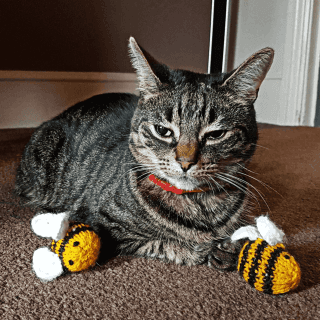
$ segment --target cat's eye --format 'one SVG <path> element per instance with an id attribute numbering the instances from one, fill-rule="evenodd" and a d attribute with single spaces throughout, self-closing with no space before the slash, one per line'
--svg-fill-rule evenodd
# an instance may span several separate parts
<path id="1" fill-rule="evenodd" d="M 205 137 L 207 139 L 213 140 L 222 138 L 226 133 L 226 130 L 214 130 L 216 131 L 212 131 L 206 134 Z"/>
<path id="2" fill-rule="evenodd" d="M 154 127 L 157 134 L 158 134 L 163 137 L 168 137 L 172 136 L 172 131 L 169 129 L 159 125 L 155 125 Z"/>

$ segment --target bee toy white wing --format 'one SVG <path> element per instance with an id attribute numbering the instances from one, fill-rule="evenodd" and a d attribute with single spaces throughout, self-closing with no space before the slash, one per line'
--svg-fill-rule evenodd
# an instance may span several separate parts
<path id="1" fill-rule="evenodd" d="M 58 255 L 50 250 L 50 249 L 46 247 L 42 247 L 34 251 L 32 265 L 33 270 L 38 278 L 45 282 L 52 281 L 63 273 L 63 267 L 60 259 Z"/>
<path id="2" fill-rule="evenodd" d="M 248 226 L 242 227 L 236 230 L 231 237 L 231 240 L 234 241 L 245 238 L 249 238 L 249 240 L 253 241 L 259 238 L 263 239 L 270 245 L 275 245 L 283 242 L 284 232 L 277 227 L 269 218 L 268 216 L 261 216 L 256 219 L 256 226 Z"/>

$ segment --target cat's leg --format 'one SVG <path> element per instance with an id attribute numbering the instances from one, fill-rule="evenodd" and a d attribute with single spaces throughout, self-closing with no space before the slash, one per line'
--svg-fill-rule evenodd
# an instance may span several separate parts
<path id="1" fill-rule="evenodd" d="M 198 245 L 193 248 L 189 246 L 184 246 L 180 244 L 167 241 L 154 240 L 146 241 L 135 241 L 135 250 L 133 253 L 130 249 L 130 254 L 142 257 L 164 260 L 166 262 L 173 262 L 177 264 L 194 265 L 205 263 L 220 270 L 227 271 L 231 271 L 236 269 L 238 262 L 239 254 L 246 240 L 241 236 L 242 230 L 246 234 L 245 238 L 256 238 L 258 235 L 270 244 L 277 242 L 281 242 L 283 237 L 283 232 L 272 223 L 268 217 L 262 216 L 256 219 L 256 226 L 249 226 L 243 227 L 235 231 L 231 237 L 212 245 L 209 249 L 207 244 L 202 246 Z M 128 248 L 127 248 L 122 251 L 125 252 Z"/>
<path id="2" fill-rule="evenodd" d="M 208 266 L 213 267 L 219 270 L 226 271 L 231 271 L 235 270 L 237 265 L 238 261 L 239 254 L 243 246 L 245 241 L 243 239 L 233 242 L 228 238 L 218 244 L 213 248 L 208 256 Z"/>
<path id="3" fill-rule="evenodd" d="M 128 255 L 132 256 L 148 258 L 160 260 L 167 263 L 173 263 L 177 264 L 182 265 L 192 266 L 201 264 L 205 262 L 209 252 L 210 252 L 211 246 L 209 243 L 200 245 L 196 244 L 192 245 L 191 243 L 182 243 L 177 241 L 169 240 L 145 240 L 139 239 L 141 240 L 135 240 L 131 245 L 127 243 L 120 244 L 119 248 L 121 251 L 121 255 Z"/>
<path id="4" fill-rule="evenodd" d="M 31 223 L 31 227 L 34 233 L 42 237 L 54 239 L 56 241 L 64 238 L 68 229 L 69 225 L 69 212 L 63 212 L 58 214 L 52 213 L 42 213 L 37 215 L 32 218 Z"/>
<path id="5" fill-rule="evenodd" d="M 204 243 L 185 243 L 177 241 L 163 240 L 156 240 L 140 239 L 142 238 L 131 241 L 126 241 L 119 244 L 121 255 L 128 255 L 161 260 L 168 263 L 172 262 L 181 265 L 185 265 L 192 266 L 202 264 L 206 264 L 221 270 L 232 270 L 236 268 L 238 257 L 245 240 L 240 240 L 233 244 L 230 239 L 220 243 L 218 242 L 214 243 L 210 242 Z"/>

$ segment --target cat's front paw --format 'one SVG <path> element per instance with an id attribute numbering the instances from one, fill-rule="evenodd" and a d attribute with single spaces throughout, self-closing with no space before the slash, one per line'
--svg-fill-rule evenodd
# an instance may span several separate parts
<path id="1" fill-rule="evenodd" d="M 230 238 L 218 244 L 215 248 L 213 248 L 211 252 L 208 256 L 208 265 L 222 271 L 232 271 L 236 269 L 238 261 L 238 257 L 244 242 L 240 240 L 236 242 L 232 242 Z"/>
<path id="2" fill-rule="evenodd" d="M 37 215 L 32 218 L 31 223 L 31 227 L 35 234 L 42 237 L 54 239 L 56 241 L 60 240 L 64 238 L 67 232 L 69 226 L 68 213 L 64 212 L 58 214 L 46 213 Z"/>

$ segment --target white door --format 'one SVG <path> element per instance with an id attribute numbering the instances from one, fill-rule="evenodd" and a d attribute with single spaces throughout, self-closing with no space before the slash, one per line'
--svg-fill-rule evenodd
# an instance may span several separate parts
<path id="1" fill-rule="evenodd" d="M 237 12 L 236 19 L 231 20 L 231 32 L 236 33 L 229 36 L 235 40 L 230 42 L 229 52 L 234 58 L 228 66 L 229 71 L 234 68 L 255 52 L 265 47 L 272 47 L 275 51 L 275 58 L 272 66 L 259 92 L 259 97 L 255 104 L 258 122 L 282 125 L 302 125 L 313 126 L 315 116 L 319 67 L 320 38 L 319 25 L 320 0 L 241 0 L 233 1 L 232 5 L 236 7 Z"/>

